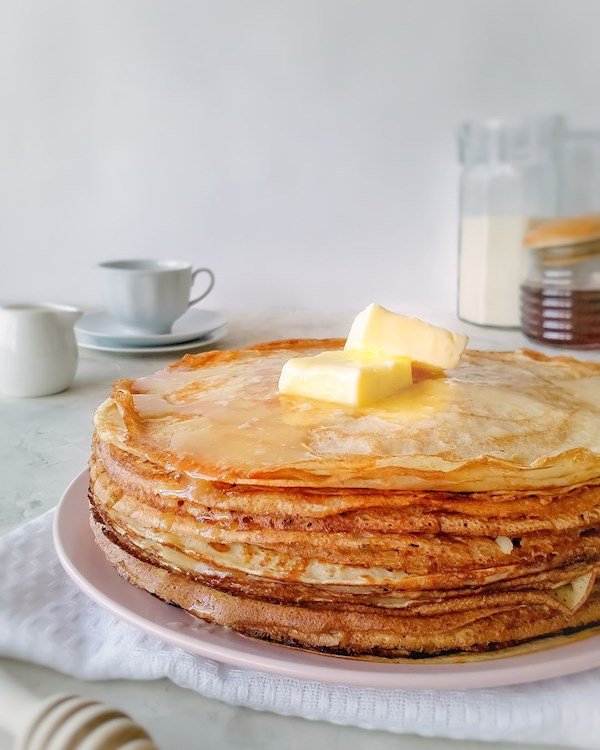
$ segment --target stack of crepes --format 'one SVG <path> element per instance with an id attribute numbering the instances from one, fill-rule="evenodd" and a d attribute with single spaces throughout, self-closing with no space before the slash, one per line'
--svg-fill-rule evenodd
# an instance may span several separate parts
<path id="1" fill-rule="evenodd" d="M 96 410 L 90 491 L 92 525 L 98 543 L 122 577 L 205 620 L 225 625 L 251 636 L 319 651 L 361 657 L 450 657 L 458 653 L 495 651 L 527 642 L 539 644 L 542 636 L 591 631 L 600 621 L 600 461 L 600 364 L 545 356 L 532 352 L 465 352 L 456 370 L 435 373 L 414 369 L 415 385 L 384 401 L 361 409 L 278 394 L 280 368 L 288 358 L 343 347 L 341 340 L 294 340 L 188 356 L 167 369 L 136 381 L 117 381 L 109 398 Z"/>

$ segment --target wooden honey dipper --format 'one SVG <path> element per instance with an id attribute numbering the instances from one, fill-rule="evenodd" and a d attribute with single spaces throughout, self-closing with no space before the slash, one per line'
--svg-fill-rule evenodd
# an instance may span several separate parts
<path id="1" fill-rule="evenodd" d="M 0 669 L 0 726 L 16 737 L 15 750 L 158 750 L 148 733 L 123 712 L 91 699 L 66 694 L 56 695 L 46 699 L 38 699 Z"/>

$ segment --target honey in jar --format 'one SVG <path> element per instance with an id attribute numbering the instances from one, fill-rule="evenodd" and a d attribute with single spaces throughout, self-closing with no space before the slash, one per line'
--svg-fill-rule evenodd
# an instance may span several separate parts
<path id="1" fill-rule="evenodd" d="M 600 214 L 589 214 L 582 216 L 565 218 L 542 222 L 528 231 L 524 237 L 525 271 L 524 280 L 521 286 L 521 325 L 523 333 L 529 338 L 544 344 L 582 349 L 600 349 Z"/>

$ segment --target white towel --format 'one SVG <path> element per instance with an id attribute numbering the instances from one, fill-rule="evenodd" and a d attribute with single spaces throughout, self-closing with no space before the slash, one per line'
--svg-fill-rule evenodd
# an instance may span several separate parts
<path id="1" fill-rule="evenodd" d="M 144 680 L 168 677 L 178 685 L 231 704 L 284 714 L 394 732 L 454 738 L 557 744 L 583 748 L 600 749 L 600 669 L 566 677 L 512 687 L 465 691 L 360 689 L 292 679 L 223 665 L 170 646 L 120 621 L 85 597 L 63 572 L 54 552 L 51 533 L 52 511 L 0 538 L 0 655 L 35 662 L 85 680 L 120 679 Z"/>

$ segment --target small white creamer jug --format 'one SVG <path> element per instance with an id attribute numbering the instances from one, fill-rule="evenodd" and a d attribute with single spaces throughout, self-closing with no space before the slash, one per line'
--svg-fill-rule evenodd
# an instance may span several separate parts
<path id="1" fill-rule="evenodd" d="M 0 393 L 8 396 L 23 397 L 35 397 L 53 394 L 65 390 L 71 384 L 77 368 L 78 351 L 73 327 L 82 313 L 75 307 L 50 304 L 9 304 L 0 307 Z"/>

